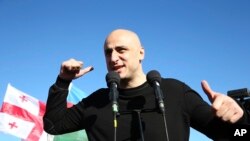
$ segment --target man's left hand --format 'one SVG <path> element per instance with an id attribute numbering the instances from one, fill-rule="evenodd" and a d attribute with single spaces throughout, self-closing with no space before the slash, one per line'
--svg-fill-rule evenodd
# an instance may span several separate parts
<path id="1" fill-rule="evenodd" d="M 214 108 L 216 116 L 220 118 L 225 121 L 227 121 L 231 123 L 235 123 L 236 122 L 242 117 L 244 113 L 242 109 L 237 103 L 235 100 L 230 97 L 220 93 L 213 91 L 210 87 L 207 81 L 203 80 L 201 83 L 203 90 L 207 95 L 209 99 L 212 104 L 213 109 Z"/>

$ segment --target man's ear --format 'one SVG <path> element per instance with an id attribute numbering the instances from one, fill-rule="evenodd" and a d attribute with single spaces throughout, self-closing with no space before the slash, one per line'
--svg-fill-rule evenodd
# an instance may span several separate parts
<path id="1" fill-rule="evenodd" d="M 143 47 L 141 47 L 140 50 L 140 59 L 139 57 L 140 61 L 140 62 L 144 59 L 145 55 L 145 51 Z"/>

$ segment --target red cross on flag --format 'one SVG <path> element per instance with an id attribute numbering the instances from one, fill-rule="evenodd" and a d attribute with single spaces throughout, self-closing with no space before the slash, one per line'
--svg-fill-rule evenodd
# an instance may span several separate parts
<path id="1" fill-rule="evenodd" d="M 17 118 L 15 116 L 9 115 L 10 114 L 0 112 L 0 130 L 4 132 L 8 133 L 21 138 L 27 138 L 29 134 L 34 126 L 34 123 Z"/>
<path id="2" fill-rule="evenodd" d="M 45 103 L 42 102 L 31 96 L 30 96 L 8 84 L 8 85 L 0 113 L 0 131 L 11 134 L 20 138 L 26 141 L 47 141 L 47 135 L 43 130 L 43 124 L 42 120 L 45 110 Z"/>

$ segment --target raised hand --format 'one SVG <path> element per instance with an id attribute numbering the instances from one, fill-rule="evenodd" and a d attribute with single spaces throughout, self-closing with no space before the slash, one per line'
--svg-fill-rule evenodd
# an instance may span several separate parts
<path id="1" fill-rule="evenodd" d="M 225 121 L 227 121 L 231 123 L 234 123 L 238 121 L 243 115 L 243 111 L 241 107 L 237 104 L 237 102 L 230 97 L 220 93 L 216 92 L 212 90 L 207 82 L 208 81 L 203 80 L 201 83 L 203 90 L 207 95 L 209 99 L 212 104 L 212 106 L 215 111 L 216 116 L 220 118 Z"/>
<path id="2" fill-rule="evenodd" d="M 93 67 L 91 66 L 87 67 L 83 69 L 82 70 L 83 66 L 83 62 L 82 61 L 78 61 L 74 59 L 70 59 L 68 60 L 63 62 L 61 65 L 59 76 L 60 77 L 63 79 L 68 80 L 72 80 L 80 77 L 89 72 L 93 70 Z"/>

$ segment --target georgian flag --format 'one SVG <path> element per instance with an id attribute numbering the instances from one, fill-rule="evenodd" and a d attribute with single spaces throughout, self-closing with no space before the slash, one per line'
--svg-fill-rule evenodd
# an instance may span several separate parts
<path id="1" fill-rule="evenodd" d="M 44 103 L 29 95 L 15 88 L 9 84 L 8 84 L 6 92 L 0 113 L 0 131 L 11 134 L 20 138 L 24 140 L 25 141 L 47 141 L 47 135 L 43 130 L 43 124 L 42 120 L 45 110 L 45 103 Z"/>
<path id="2" fill-rule="evenodd" d="M 84 130 L 79 131 L 66 134 L 60 135 L 55 136 L 47 134 L 43 129 L 43 120 L 42 120 L 45 110 L 45 104 L 37 99 L 19 90 L 8 84 L 6 92 L 0 113 L 0 131 L 13 135 L 22 139 L 22 141 L 66 141 L 70 140 L 75 141 L 88 141 L 87 136 Z M 79 102 L 83 98 L 87 96 L 87 94 L 77 87 L 71 83 L 69 87 L 69 93 L 67 99 L 68 104 L 67 105 L 68 108 Z"/>
<path id="3" fill-rule="evenodd" d="M 24 139 L 27 138 L 33 127 L 35 126 L 33 122 L 26 121 L 21 119 L 17 118 L 16 117 L 6 113 L 0 112 L 0 130 L 6 133 L 12 134 L 13 135 Z"/>

